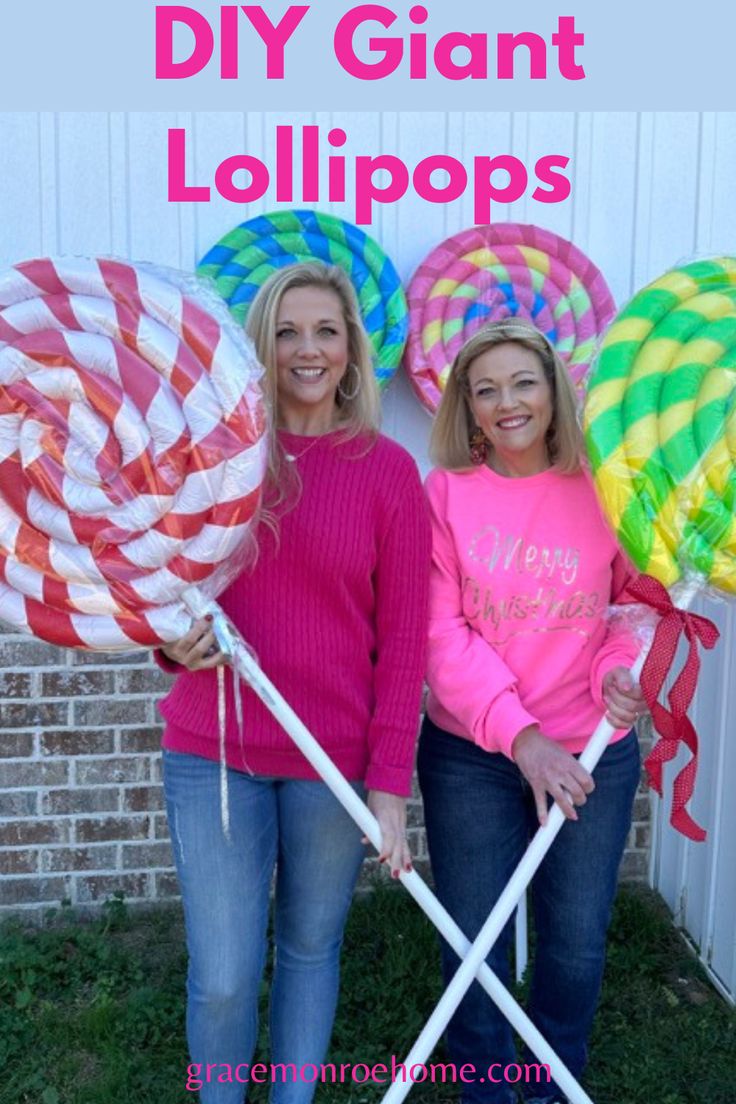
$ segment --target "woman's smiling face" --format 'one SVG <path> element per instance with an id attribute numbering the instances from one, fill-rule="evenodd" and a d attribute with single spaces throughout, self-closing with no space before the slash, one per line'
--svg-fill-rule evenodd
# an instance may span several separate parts
<path id="1" fill-rule="evenodd" d="M 490 465 L 502 474 L 512 476 L 532 475 L 551 466 L 546 437 L 554 416 L 552 390 L 539 355 L 517 342 L 509 341 L 494 346 L 480 355 L 470 364 L 467 374 L 469 393 L 468 400 L 473 417 L 491 445 Z"/>
<path id="2" fill-rule="evenodd" d="M 327 421 L 334 414 L 336 389 L 347 368 L 349 353 L 347 328 L 340 299 L 334 291 L 314 286 L 293 288 L 284 293 L 279 306 L 276 324 L 275 341 L 279 409 L 282 415 L 324 412 Z"/>

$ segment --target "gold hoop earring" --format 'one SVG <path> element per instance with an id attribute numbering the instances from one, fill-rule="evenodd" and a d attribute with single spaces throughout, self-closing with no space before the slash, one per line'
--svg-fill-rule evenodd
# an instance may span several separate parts
<path id="1" fill-rule="evenodd" d="M 360 392 L 362 384 L 362 379 L 360 371 L 355 363 L 349 362 L 347 366 L 346 370 L 337 387 L 337 391 L 344 402 L 349 402 L 355 400 Z M 355 384 L 351 392 L 347 392 L 343 386 L 343 382 L 352 368 L 355 374 Z"/>

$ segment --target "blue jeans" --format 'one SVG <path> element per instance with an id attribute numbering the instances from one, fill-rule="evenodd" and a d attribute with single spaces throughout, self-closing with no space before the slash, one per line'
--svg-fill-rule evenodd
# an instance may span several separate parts
<path id="1" fill-rule="evenodd" d="M 338 994 L 340 950 L 345 922 L 364 852 L 359 829 L 322 782 L 258 777 L 228 770 L 231 843 L 224 837 L 220 814 L 219 764 L 197 756 L 164 751 L 164 781 L 168 818 L 184 906 L 189 964 L 187 984 L 187 1032 L 191 1061 L 205 1072 L 207 1064 L 250 1065 L 258 1037 L 258 998 L 266 954 L 270 891 L 274 867 L 276 871 L 274 925 L 276 956 L 270 1004 L 271 1063 L 320 1064 L 328 1048 Z M 287 1077 L 273 1080 L 270 1099 L 277 1104 L 308 1104 L 316 1085 Z M 245 1085 L 209 1082 L 203 1078 L 199 1097 L 203 1104 L 242 1104 Z"/>
<path id="2" fill-rule="evenodd" d="M 607 929 L 640 770 L 638 743 L 633 732 L 606 750 L 594 773 L 596 787 L 585 805 L 578 808 L 579 821 L 566 821 L 533 881 L 533 909 L 537 940 L 528 1007 L 529 1016 L 576 1077 L 585 1066 L 587 1042 L 602 982 Z M 476 936 L 516 866 L 537 824 L 532 791 L 514 763 L 501 754 L 489 753 L 466 740 L 438 728 L 427 718 L 422 728 L 418 764 L 432 868 L 439 898 L 471 941 Z M 454 1065 L 473 1063 L 478 1071 L 495 1062 L 506 1063 L 516 1061 L 511 1027 L 479 984 L 474 982 L 448 1027 L 447 1042 Z M 464 1102 L 511 1104 L 517 1098 L 511 1085 L 495 1085 L 487 1077 L 485 1082 L 464 1086 Z M 508 958 L 514 923 L 510 920 L 488 957 L 488 963 L 505 985 L 509 980 Z M 559 1091 L 554 1082 L 522 1086 L 529 1098 L 552 1099 Z M 455 952 L 442 940 L 443 973 L 448 983 L 460 963 Z"/>

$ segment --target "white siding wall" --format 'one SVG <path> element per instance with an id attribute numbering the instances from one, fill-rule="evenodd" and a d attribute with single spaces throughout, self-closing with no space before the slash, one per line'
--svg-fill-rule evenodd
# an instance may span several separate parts
<path id="1" fill-rule="evenodd" d="M 733 795 L 736 782 L 736 752 L 734 710 L 736 703 L 736 618 L 733 603 L 708 599 L 699 601 L 695 610 L 713 619 L 722 634 L 715 653 L 703 662 L 691 717 L 700 737 L 698 782 L 690 810 L 698 823 L 708 830 L 707 842 L 700 844 L 690 842 L 669 827 L 672 779 L 689 757 L 681 753 L 664 775 L 669 782 L 664 802 L 657 802 L 650 870 L 652 884 L 657 887 L 673 911 L 676 921 L 686 932 L 718 988 L 736 1004 L 736 802 Z"/>
<path id="2" fill-rule="evenodd" d="M 178 205 L 166 202 L 166 137 L 169 126 L 184 126 L 188 136 L 188 183 L 213 185 L 215 167 L 225 157 L 245 150 L 272 165 L 277 124 L 341 126 L 348 134 L 344 155 L 398 153 L 409 166 L 428 154 L 446 151 L 469 164 L 476 154 L 514 153 L 531 167 L 540 155 L 557 152 L 571 155 L 572 194 L 563 204 L 540 205 L 527 198 L 494 208 L 493 219 L 536 222 L 572 239 L 602 268 L 619 306 L 646 282 L 681 260 L 717 252 L 736 253 L 736 113 L 494 113 L 271 114 L 245 113 L 156 113 L 0 114 L 0 147 L 5 168 L 0 177 L 0 266 L 48 253 L 113 254 L 191 269 L 204 252 L 233 224 L 275 207 L 274 190 L 257 204 L 237 207 L 214 195 L 210 204 Z M 692 936 L 725 991 L 736 993 L 734 921 L 736 914 L 736 802 L 736 751 L 730 718 L 736 708 L 736 634 L 732 609 L 713 605 L 712 613 L 725 630 L 716 655 L 705 657 L 695 715 L 704 748 L 694 812 L 711 829 L 707 846 L 684 845 L 659 818 L 652 878 Z M 434 206 L 407 195 L 400 203 L 377 207 L 372 232 L 406 280 L 435 243 L 474 222 L 470 192 L 452 205 Z M 409 447 L 425 470 L 429 419 L 400 374 L 384 398 L 385 428 Z M 320 208 L 353 220 L 352 204 L 319 203 Z"/>
<path id="3" fill-rule="evenodd" d="M 512 204 L 494 206 L 493 219 L 536 222 L 574 240 L 602 268 L 618 304 L 669 266 L 692 255 L 736 251 L 736 206 L 733 202 L 733 181 L 736 170 L 736 113 L 386 113 L 312 113 L 122 113 L 0 114 L 0 147 L 7 170 L 0 175 L 0 266 L 48 253 L 110 253 L 189 269 L 231 225 L 275 207 L 274 189 L 256 204 L 232 205 L 213 192 L 210 204 L 171 204 L 167 202 L 166 139 L 169 126 L 187 129 L 188 183 L 213 185 L 214 169 L 225 156 L 247 151 L 273 165 L 276 125 L 319 123 L 323 134 L 332 126 L 341 126 L 349 135 L 344 155 L 398 153 L 410 167 L 427 154 L 445 151 L 470 164 L 474 155 L 512 152 L 532 168 L 537 157 L 553 151 L 571 155 L 572 193 L 564 203 L 541 205 L 527 196 Z M 372 231 L 407 280 L 427 252 L 444 237 L 473 223 L 471 190 L 450 205 L 431 205 L 408 194 L 400 203 L 376 207 Z M 408 444 L 425 467 L 428 419 L 399 377 L 385 398 L 385 429 Z M 331 204 L 325 199 L 319 207 L 352 220 L 352 204 Z M 324 141 L 323 158 L 332 152 Z"/>

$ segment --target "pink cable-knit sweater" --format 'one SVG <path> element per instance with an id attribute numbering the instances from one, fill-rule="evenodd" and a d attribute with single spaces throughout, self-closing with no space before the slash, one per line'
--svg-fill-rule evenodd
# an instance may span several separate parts
<path id="1" fill-rule="evenodd" d="M 608 607 L 621 598 L 631 573 L 601 515 L 593 489 L 585 472 L 565 476 L 552 469 L 526 478 L 504 478 L 484 466 L 464 472 L 432 471 L 426 483 L 433 529 L 433 560 L 430 591 L 429 716 L 439 727 L 472 740 L 485 749 L 510 755 L 514 739 L 523 728 L 537 723 L 545 735 L 561 742 L 570 753 L 580 753 L 605 710 L 601 692 L 603 676 L 616 665 L 631 667 L 639 649 L 628 624 L 608 617 Z"/>
<path id="2" fill-rule="evenodd" d="M 387 438 L 343 440 L 339 431 L 317 439 L 280 433 L 285 450 L 295 456 L 303 487 L 296 506 L 278 518 L 278 543 L 265 527 L 259 532 L 260 554 L 254 570 L 242 573 L 221 597 L 220 603 L 259 657 L 262 668 L 349 780 L 364 780 L 367 788 L 409 794 L 426 653 L 427 597 L 431 539 L 426 506 L 415 462 L 403 448 Z M 291 740 L 253 693 L 243 686 L 244 742 L 240 747 L 230 675 L 227 671 L 227 762 L 234 768 L 270 776 L 310 779 L 316 774 Z M 166 748 L 218 760 L 217 692 L 215 672 L 183 672 L 159 707 L 167 722 L 163 743 Z"/>

